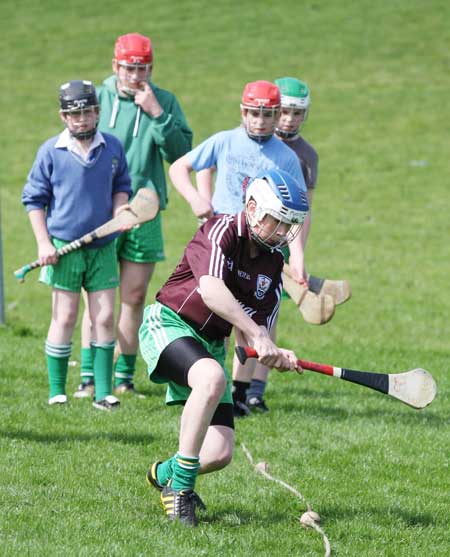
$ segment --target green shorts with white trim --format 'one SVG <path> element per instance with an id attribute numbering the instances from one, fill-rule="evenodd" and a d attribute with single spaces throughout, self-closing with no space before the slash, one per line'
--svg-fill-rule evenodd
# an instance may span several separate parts
<path id="1" fill-rule="evenodd" d="M 220 403 L 232 403 L 231 382 L 230 374 L 225 365 L 225 349 L 223 340 L 209 340 L 201 335 L 175 312 L 166 306 L 157 302 L 145 308 L 143 322 L 139 331 L 140 348 L 142 355 L 148 366 L 148 372 L 150 380 L 156 383 L 169 383 L 166 395 L 166 404 L 183 404 L 189 396 L 191 389 L 159 376 L 155 372 L 160 355 L 166 347 L 178 338 L 191 337 L 201 344 L 220 365 L 224 371 L 227 382 L 227 386 Z M 180 358 L 184 357 L 180 353 Z"/>
<path id="2" fill-rule="evenodd" d="M 119 274 L 114 240 L 106 245 L 98 248 L 89 248 L 85 247 L 69 253 L 61 257 L 56 265 L 43 266 L 38 280 L 57 289 L 74 292 L 80 292 L 82 287 L 88 292 L 92 292 L 116 288 L 119 284 Z M 68 244 L 68 242 L 52 238 L 53 245 L 58 249 Z"/>

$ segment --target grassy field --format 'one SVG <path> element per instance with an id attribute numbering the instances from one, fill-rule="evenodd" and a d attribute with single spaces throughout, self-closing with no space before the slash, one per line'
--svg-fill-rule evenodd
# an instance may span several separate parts
<path id="1" fill-rule="evenodd" d="M 449 70 L 450 10 L 445 0 L 315 1 L 246 2 L 197 0 L 168 2 L 100 0 L 88 6 L 51 0 L 4 0 L 0 25 L 2 60 L 2 119 L 0 179 L 7 324 L 0 331 L 0 555 L 190 555 L 221 556 L 324 555 L 323 542 L 316 532 L 300 528 L 298 520 L 306 505 L 280 486 L 255 473 L 239 445 L 244 442 L 256 461 L 268 461 L 270 473 L 295 487 L 321 516 L 334 556 L 449 556 L 449 358 L 450 266 L 448 174 Z M 292 75 L 304 78 L 312 88 L 312 110 L 303 134 L 320 152 L 320 170 L 308 253 L 308 269 L 317 275 L 350 280 L 354 295 L 323 328 L 305 324 L 291 302 L 283 301 L 279 329 L 280 344 L 295 349 L 300 357 L 350 368 L 396 372 L 422 366 L 430 371 L 438 382 L 438 397 L 429 408 L 417 412 L 390 398 L 347 383 L 309 373 L 273 375 L 266 395 L 271 412 L 237 423 L 237 448 L 233 464 L 222 472 L 200 478 L 197 489 L 209 508 L 195 531 L 166 523 L 157 496 L 145 486 L 145 469 L 155 458 L 166 458 L 176 447 L 179 411 L 163 405 L 163 389 L 148 382 L 140 359 L 136 386 L 148 396 L 145 400 L 125 399 L 119 412 L 110 416 L 94 411 L 88 401 L 73 401 L 65 408 L 49 408 L 43 346 L 50 316 L 50 292 L 30 274 L 25 285 L 16 284 L 11 271 L 37 256 L 32 233 L 20 201 L 21 190 L 39 144 L 61 129 L 56 105 L 58 86 L 69 79 L 86 78 L 99 83 L 109 72 L 115 36 L 135 30 L 152 36 L 155 52 L 154 82 L 176 92 L 194 131 L 196 144 L 216 131 L 237 125 L 240 94 L 246 81 Z M 149 303 L 176 263 L 197 224 L 173 189 L 165 221 L 167 261 L 158 266 L 148 294 Z M 75 391 L 79 367 L 71 367 L 68 393 Z M 79 331 L 74 340 L 73 360 L 78 360 Z"/>

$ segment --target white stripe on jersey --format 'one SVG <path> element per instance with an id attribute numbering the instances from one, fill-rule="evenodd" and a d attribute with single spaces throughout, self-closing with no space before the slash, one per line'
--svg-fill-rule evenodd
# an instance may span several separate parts
<path id="1" fill-rule="evenodd" d="M 184 306 L 192 295 L 198 290 L 200 292 L 199 288 L 196 285 L 195 287 L 185 299 L 181 305 L 177 312 L 177 314 L 179 314 Z"/>
<path id="2" fill-rule="evenodd" d="M 230 215 L 226 215 L 216 222 L 208 234 L 208 238 L 211 242 L 212 246 L 209 269 L 209 274 L 218 278 L 223 279 L 223 274 L 222 270 L 225 262 L 225 257 L 219 244 L 225 232 L 232 222 L 234 217 Z"/>
<path id="3" fill-rule="evenodd" d="M 271 314 L 268 316 L 267 321 L 267 329 L 270 331 L 276 322 L 277 316 L 278 314 L 281 301 L 282 291 L 282 284 L 281 282 L 275 290 L 275 293 L 277 297 L 277 302 Z"/>
<path id="4" fill-rule="evenodd" d="M 204 329 L 211 318 L 214 314 L 215 313 L 211 312 L 208 317 L 204 322 L 203 325 L 197 330 L 202 331 Z"/>
<path id="5" fill-rule="evenodd" d="M 242 236 L 243 233 L 242 228 L 242 216 L 241 218 L 242 213 L 242 211 L 239 215 L 237 219 L 238 231 L 238 235 L 241 236 Z"/>

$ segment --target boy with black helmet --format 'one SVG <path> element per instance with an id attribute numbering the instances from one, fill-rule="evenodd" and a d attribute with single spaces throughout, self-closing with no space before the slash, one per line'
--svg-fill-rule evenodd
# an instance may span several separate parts
<path id="1" fill-rule="evenodd" d="M 41 281 L 52 286 L 52 318 L 45 346 L 50 387 L 49 404 L 65 404 L 67 400 L 65 388 L 72 335 L 76 323 L 81 287 L 87 291 L 90 303 L 93 328 L 92 350 L 93 354 L 93 370 L 96 387 L 94 407 L 103 411 L 118 408 L 119 402 L 112 394 L 112 362 L 114 346 L 114 327 L 113 318 L 115 290 L 119 283 L 113 237 L 102 238 L 58 260 L 56 250 L 100 226 L 126 207 L 131 193 L 131 187 L 124 151 L 119 141 L 112 136 L 98 132 L 99 108 L 95 89 L 90 81 L 74 80 L 62 85 L 59 92 L 60 116 L 66 127 L 62 133 L 46 141 L 40 148 L 23 190 L 22 199 L 28 213 L 38 247 L 38 258 L 43 268 L 40 277 Z"/>

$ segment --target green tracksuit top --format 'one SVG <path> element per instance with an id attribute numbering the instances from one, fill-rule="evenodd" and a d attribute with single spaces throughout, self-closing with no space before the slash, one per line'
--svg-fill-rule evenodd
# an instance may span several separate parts
<path id="1" fill-rule="evenodd" d="M 172 163 L 191 150 L 193 133 L 188 125 L 182 110 L 176 98 L 173 94 L 150 83 L 152 89 L 163 110 L 162 114 L 157 118 L 152 118 L 135 104 L 133 98 L 119 97 L 116 88 L 116 76 L 114 75 L 106 79 L 97 91 L 100 107 L 99 130 L 115 135 L 121 142 L 124 147 L 134 194 L 140 187 L 149 187 L 156 190 L 160 199 L 160 208 L 164 209 L 167 204 L 167 187 L 164 170 L 163 160 Z"/>

